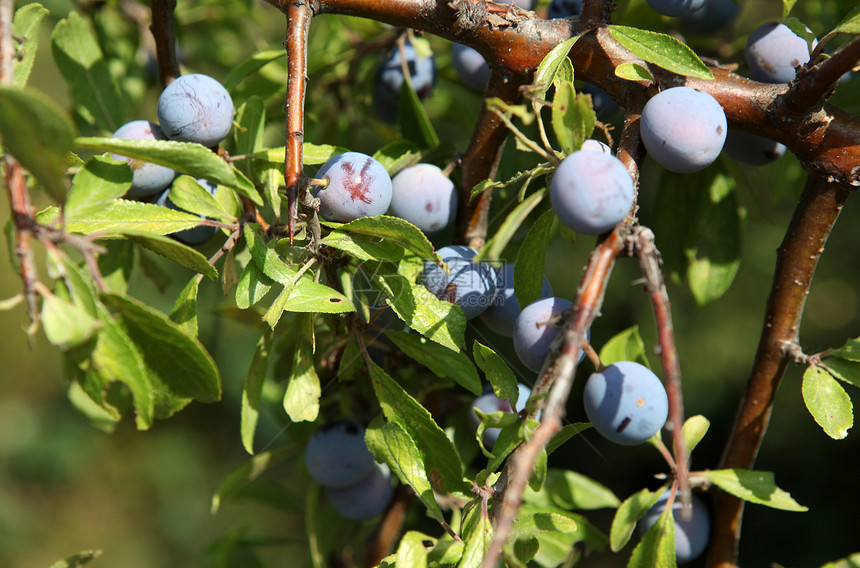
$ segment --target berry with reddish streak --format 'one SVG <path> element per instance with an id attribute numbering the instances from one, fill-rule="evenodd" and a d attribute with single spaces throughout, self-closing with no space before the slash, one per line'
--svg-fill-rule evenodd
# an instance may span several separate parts
<path id="1" fill-rule="evenodd" d="M 317 178 L 326 181 L 327 185 L 315 187 L 314 196 L 318 198 L 320 203 L 319 210 L 321 215 L 329 221 L 348 222 L 362 217 L 380 215 L 388 210 L 392 196 L 392 184 L 390 176 L 382 165 L 372 157 L 358 152 L 347 152 L 335 156 L 326 162 L 317 173 Z"/>

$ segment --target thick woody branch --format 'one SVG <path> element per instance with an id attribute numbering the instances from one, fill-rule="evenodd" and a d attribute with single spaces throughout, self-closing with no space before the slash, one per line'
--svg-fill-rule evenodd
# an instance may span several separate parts
<path id="1" fill-rule="evenodd" d="M 777 256 L 777 262 L 770 296 L 768 300 L 762 334 L 749 380 L 720 467 L 751 469 L 765 434 L 773 408 L 775 395 L 790 359 L 785 347 L 797 343 L 803 311 L 815 269 L 828 237 L 851 190 L 846 184 L 827 180 L 824 176 L 810 174 Z M 718 490 L 715 496 L 714 526 L 707 563 L 710 568 L 725 568 L 736 565 L 744 501 Z"/>
<path id="2" fill-rule="evenodd" d="M 152 0 L 151 4 L 152 16 L 152 23 L 149 28 L 154 36 L 159 73 L 159 78 L 162 86 L 166 86 L 181 75 L 176 49 L 174 22 L 174 12 L 177 4 L 176 0 Z"/>
<path id="3" fill-rule="evenodd" d="M 291 242 L 294 235 L 299 196 L 307 190 L 308 181 L 303 171 L 304 111 L 307 81 L 307 43 L 310 24 L 313 14 L 310 4 L 303 2 L 292 2 L 287 8 L 287 38 L 285 44 L 288 57 L 288 72 L 287 91 L 285 107 L 286 111 L 286 150 L 284 175 L 288 202 L 288 231 Z"/>
<path id="4" fill-rule="evenodd" d="M 487 189 L 473 200 L 470 198 L 472 188 L 483 180 L 494 177 L 496 169 L 508 131 L 497 114 L 484 105 L 481 109 L 467 150 L 462 159 L 462 178 L 460 190 L 456 233 L 464 243 L 479 251 L 485 242 L 492 191 Z M 491 97 L 497 97 L 508 103 L 513 103 L 518 95 L 519 82 L 508 80 L 494 72 L 485 93 L 484 101 Z"/>
<path id="5" fill-rule="evenodd" d="M 788 91 L 779 100 L 777 106 L 789 115 L 801 113 L 822 103 L 826 97 L 830 96 L 843 75 L 860 62 L 860 38 L 857 38 L 834 53 L 831 57 L 824 59 L 816 65 L 799 70 L 796 79 L 792 82 Z"/>

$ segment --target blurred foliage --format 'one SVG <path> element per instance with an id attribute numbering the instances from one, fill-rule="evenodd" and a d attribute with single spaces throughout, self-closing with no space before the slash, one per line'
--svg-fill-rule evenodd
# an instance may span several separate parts
<path id="1" fill-rule="evenodd" d="M 147 432 L 137 432 L 127 419 L 110 436 L 96 429 L 68 402 L 60 359 L 40 335 L 28 345 L 22 305 L 1 314 L 7 339 L 0 346 L 0 565 L 15 568 L 44 567 L 80 551 L 102 549 L 91 565 L 151 568 L 245 566 L 299 566 L 309 555 L 304 523 L 315 522 L 330 528 L 319 549 L 332 549 L 350 529 L 326 507 L 308 520 L 308 482 L 297 468 L 274 467 L 263 485 L 253 487 L 210 515 L 210 499 L 224 478 L 247 461 L 239 434 L 241 388 L 259 334 L 227 316 L 232 312 L 217 286 L 202 286 L 198 305 L 200 337 L 222 371 L 225 400 L 217 405 L 196 404 Z M 684 378 L 687 415 L 705 414 L 712 428 L 697 450 L 695 466 L 717 462 L 755 351 L 777 248 L 805 176 L 795 157 L 788 155 L 765 167 L 749 168 L 722 157 L 717 167 L 732 172 L 741 220 L 741 265 L 725 297 L 701 307 L 681 280 L 669 283 Z M 860 506 L 854 474 L 860 466 L 860 442 L 855 431 L 843 443 L 827 439 L 803 407 L 800 385 L 802 368 L 788 371 L 758 465 L 777 474 L 777 482 L 811 510 L 801 516 L 748 505 L 743 530 L 751 537 L 742 550 L 741 565 L 815 566 L 856 551 L 855 512 Z M 395 36 L 392 28 L 357 18 L 325 16 L 314 20 L 311 32 L 305 140 L 372 153 L 395 137 L 395 128 L 377 120 L 372 98 L 376 58 Z M 158 88 L 147 22 L 135 21 L 124 7 L 146 8 L 146 3 L 113 1 L 82 4 L 53 0 L 42 2 L 51 12 L 40 27 L 41 48 L 30 83 L 69 109 L 71 100 L 50 54 L 50 31 L 73 7 L 85 13 L 121 91 L 124 116 L 154 120 Z M 281 50 L 285 21 L 274 8 L 243 0 L 179 1 L 176 36 L 184 69 L 223 77 L 257 51 Z M 860 217 L 850 201 L 828 242 L 809 298 L 801 340 L 808 353 L 840 345 L 860 329 L 856 227 Z M 619 448 L 586 431 L 550 458 L 552 467 L 570 467 L 609 486 L 622 499 L 644 486 L 658 487 L 652 476 L 661 470 L 660 458 L 649 448 Z M 437 158 L 465 149 L 482 98 L 459 83 L 450 65 L 450 42 L 429 36 L 439 72 L 439 84 L 424 104 L 442 143 Z M 653 363 L 656 340 L 651 308 L 642 288 L 631 285 L 640 275 L 634 260 L 621 260 L 613 277 L 591 341 L 598 347 L 622 329 L 638 324 Z M 249 75 L 232 92 L 238 106 L 252 96 L 262 96 L 267 118 L 263 143 L 266 147 L 283 145 L 286 58 L 276 58 Z M 764 20 L 781 16 L 780 2 L 748 0 L 732 29 L 716 37 L 687 37 L 698 53 L 741 65 L 745 36 Z M 581 236 L 574 244 L 560 232 L 551 242 L 545 270 L 557 296 L 573 297 L 593 239 Z M 132 294 L 167 312 L 189 276 L 186 270 L 153 257 L 151 262 L 165 274 L 164 290 L 136 271 L 130 283 Z M 799 1 L 793 14 L 820 35 L 835 26 L 853 6 L 852 0 Z M 259 450 L 285 447 L 307 435 L 309 425 L 292 425 L 278 412 L 262 413 L 257 435 Z M 649 160 L 642 171 L 640 219 L 647 225 L 657 218 L 656 206 L 667 175 Z M 643 0 L 621 0 L 616 21 L 660 31 L 670 30 L 672 22 L 649 11 Z M 500 180 L 538 163 L 532 155 L 516 151 L 511 141 L 501 162 Z M 860 78 L 840 84 L 831 102 L 853 113 L 860 112 Z M 467 344 L 477 339 L 515 362 L 510 343 L 480 325 L 470 327 Z M 497 229 L 514 202 L 517 186 L 500 190 L 491 216 L 490 231 Z M 9 268 L 0 275 L 0 299 L 20 292 L 20 279 Z M 73 116 L 81 135 L 110 135 L 82 111 Z M 581 566 L 622 566 L 626 555 L 584 558 Z M 284 394 L 269 384 L 262 395 L 276 411 Z M 515 234 L 505 253 L 512 261 L 525 237 L 525 227 Z M 607 532 L 612 513 L 598 511 L 590 519 Z M 408 520 L 416 527 L 434 530 L 420 511 Z M 585 420 L 584 413 L 572 404 L 568 416 L 571 423 Z M 533 374 L 515 365 L 522 382 L 533 383 Z M 440 246 L 450 241 L 450 230 L 431 239 Z M 46 194 L 34 194 L 39 209 L 50 204 Z M 291 363 L 280 361 L 274 365 L 280 377 Z M 8 218 L 8 202 L 2 200 L 0 218 Z M 549 208 L 545 202 L 532 213 L 534 219 Z M 619 133 L 620 112 L 610 121 Z M 14 261 L 6 248 L 0 262 Z"/>

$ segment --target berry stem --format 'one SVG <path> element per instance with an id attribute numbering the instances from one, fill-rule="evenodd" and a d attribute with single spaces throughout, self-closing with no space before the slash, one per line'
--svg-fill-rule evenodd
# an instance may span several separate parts
<path id="1" fill-rule="evenodd" d="M 150 29 L 154 38 L 159 72 L 159 78 L 161 85 L 165 87 L 181 75 L 176 49 L 176 41 L 174 29 L 174 12 L 177 4 L 176 0 L 151 0 L 152 22 Z"/>

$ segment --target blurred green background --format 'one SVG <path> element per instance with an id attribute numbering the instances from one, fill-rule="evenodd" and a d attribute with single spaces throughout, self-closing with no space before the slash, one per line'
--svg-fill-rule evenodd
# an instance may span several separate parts
<path id="1" fill-rule="evenodd" d="M 0 353 L 0 567 L 43 568 L 64 557 L 90 548 L 104 551 L 94 566 L 137 568 L 216 566 L 224 559 L 209 545 L 220 537 L 258 539 L 263 556 L 271 567 L 306 566 L 307 546 L 302 529 L 307 482 L 296 466 L 275 470 L 280 499 L 273 507 L 252 494 L 244 502 L 226 502 L 216 516 L 210 513 L 210 499 L 223 478 L 248 460 L 239 440 L 239 396 L 257 336 L 253 329 L 217 313 L 233 299 L 222 295 L 219 286 L 207 281 L 202 287 L 199 308 L 201 338 L 222 370 L 225 400 L 214 405 L 195 405 L 141 433 L 127 420 L 110 435 L 95 428 L 70 405 L 58 355 L 38 333 L 29 344 L 23 306 L 0 313 L 5 336 Z M 720 158 L 737 176 L 737 196 L 745 216 L 741 267 L 732 287 L 723 299 L 699 308 L 683 284 L 669 283 L 684 378 L 687 415 L 703 414 L 711 420 L 711 431 L 694 455 L 694 469 L 716 466 L 757 346 L 776 251 L 803 181 L 802 169 L 791 155 L 769 166 L 748 169 Z M 860 444 L 856 431 L 840 442 L 829 439 L 812 420 L 800 397 L 800 368 L 789 369 L 756 468 L 775 471 L 777 483 L 811 511 L 788 513 L 747 506 L 741 557 L 742 566 L 817 566 L 860 549 L 858 534 Z M 322 17 L 312 30 L 307 141 L 342 145 L 371 153 L 395 133 L 370 117 L 375 55 L 348 61 L 343 57 L 346 42 L 380 34 L 380 27 L 356 19 Z M 263 2 L 215 1 L 179 3 L 178 41 L 186 68 L 223 78 L 228 70 L 257 50 L 280 49 L 285 23 L 278 12 Z M 860 333 L 857 230 L 860 218 L 855 202 L 850 201 L 829 241 L 813 285 L 800 339 L 807 354 L 837 346 Z M 71 8 L 96 10 L 102 26 L 128 39 L 108 47 L 141 65 L 127 69 L 128 117 L 154 119 L 158 87 L 147 67 L 134 25 L 120 15 L 119 2 L 80 5 L 54 0 L 44 3 L 52 12 L 42 26 L 41 47 L 31 84 L 68 105 L 63 84 L 50 56 L 50 30 Z M 588 432 L 554 456 L 553 466 L 574 468 L 606 484 L 622 499 L 645 485 L 656 486 L 653 476 L 663 470 L 659 456 L 650 447 L 619 448 Z M 634 259 L 618 261 L 602 312 L 592 331 L 595 347 L 630 325 L 639 325 L 651 355 L 655 346 L 653 317 Z M 443 142 L 462 152 L 481 98 L 458 84 L 448 57 L 448 42 L 431 37 L 441 81 L 426 105 Z M 573 243 L 557 234 L 545 268 L 556 295 L 573 298 L 593 240 L 584 237 Z M 736 61 L 746 35 L 762 20 L 780 15 L 778 1 L 746 2 L 733 36 L 689 39 L 699 50 Z M 280 59 L 239 88 L 239 97 L 257 92 L 269 94 L 267 144 L 282 145 L 284 62 Z M 160 262 L 170 281 L 162 292 L 138 271 L 131 293 L 166 309 L 192 274 Z M 799 2 L 796 14 L 820 36 L 838 22 L 853 5 L 853 1 Z M 292 430 L 275 404 L 261 427 L 257 447 L 271 449 L 289 444 Z M 648 160 L 642 173 L 642 223 L 649 224 L 662 173 Z M 0 251 L 0 300 L 19 294 L 22 284 L 9 263 L 9 246 Z M 637 25 L 658 29 L 667 26 L 637 0 L 622 3 L 619 12 Z M 860 108 L 860 78 L 840 85 L 834 101 L 854 113 Z M 478 326 L 471 333 L 513 360 L 510 342 Z M 508 146 L 501 178 L 532 162 Z M 623 566 L 626 556 L 597 555 L 584 559 L 583 566 Z M 568 415 L 571 421 L 584 420 L 575 389 Z M 592 518 L 607 531 L 611 512 L 599 512 Z M 500 222 L 506 210 L 497 202 L 491 227 Z M 254 566 L 250 559 L 234 558 L 231 566 Z M 0 219 L 8 219 L 8 202 L 1 200 Z M 512 258 L 523 235 L 518 235 L 508 252 Z M 520 369 L 522 381 L 532 383 L 535 376 Z M 49 205 L 45 195 L 35 195 L 38 206 Z M 409 520 L 426 525 L 419 513 Z M 442 246 L 450 233 L 434 239 Z"/>

